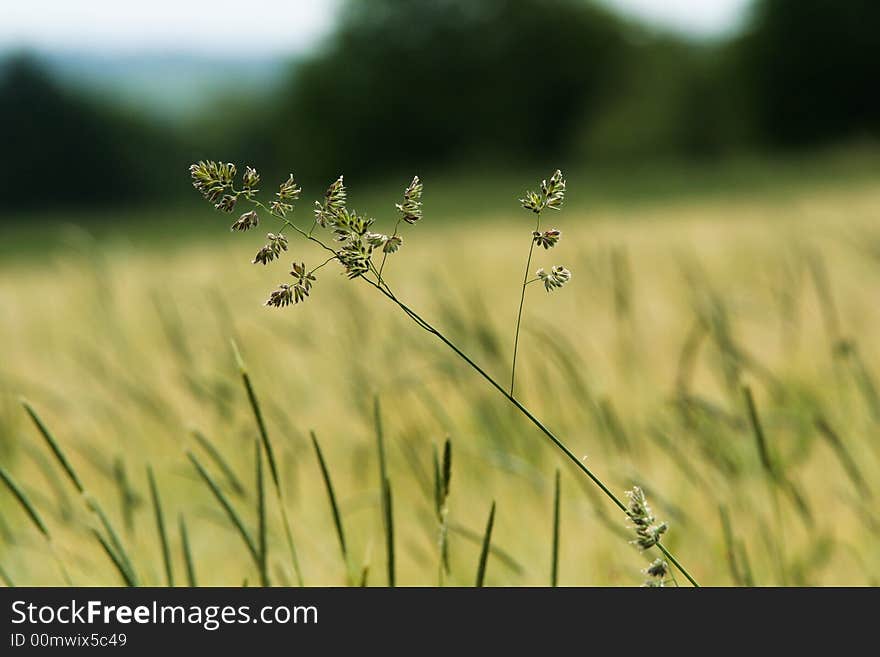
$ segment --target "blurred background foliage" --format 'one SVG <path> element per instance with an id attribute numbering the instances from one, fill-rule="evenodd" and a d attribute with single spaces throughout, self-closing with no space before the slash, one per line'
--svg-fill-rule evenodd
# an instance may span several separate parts
<path id="1" fill-rule="evenodd" d="M 97 93 L 83 85 L 55 80 L 62 66 L 38 54 L 16 51 L 0 63 L 0 188 L 6 211 L 144 203 L 189 194 L 182 171 L 193 158 L 221 158 L 254 162 L 273 175 L 293 170 L 307 182 L 322 182 L 343 171 L 362 180 L 400 172 L 453 169 L 464 164 L 502 168 L 572 165 L 628 167 L 648 161 L 716 161 L 743 153 L 785 153 L 845 142 L 872 142 L 880 132 L 880 89 L 876 83 L 880 49 L 880 5 L 868 0 L 755 0 L 741 29 L 723 38 L 697 40 L 650 28 L 584 0 L 350 0 L 341 8 L 334 33 L 319 46 L 284 66 L 256 60 L 251 68 L 217 63 L 215 94 L 188 113 L 165 114 L 126 98 L 120 86 Z"/>

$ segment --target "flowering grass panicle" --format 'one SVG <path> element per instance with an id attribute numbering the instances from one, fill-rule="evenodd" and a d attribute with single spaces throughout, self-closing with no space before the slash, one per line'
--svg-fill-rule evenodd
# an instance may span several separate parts
<path id="1" fill-rule="evenodd" d="M 260 176 L 250 166 L 245 170 L 242 190 L 235 189 L 235 165 L 203 161 L 189 167 L 194 187 L 219 210 L 231 211 L 238 199 L 253 204 L 253 211 L 243 214 L 233 225 L 233 231 L 244 232 L 259 224 L 261 211 L 281 224 L 277 233 L 268 233 L 266 243 L 257 253 L 253 262 L 267 265 L 289 249 L 287 229 L 329 254 L 328 260 L 308 271 L 304 262 L 293 262 L 290 272 L 294 282 L 284 282 L 270 293 L 265 305 L 280 308 L 300 303 L 310 296 L 317 270 L 332 262 L 338 262 L 349 279 L 363 281 L 393 303 L 419 327 L 441 341 L 517 408 L 557 448 L 568 458 L 622 510 L 625 506 L 596 475 L 552 432 L 513 395 L 517 348 L 525 291 L 529 284 L 541 281 L 548 292 L 561 287 L 571 279 L 571 271 L 560 265 L 554 265 L 549 272 L 539 269 L 535 278 L 530 279 L 532 253 L 537 244 L 547 250 L 556 247 L 562 234 L 558 229 L 540 230 L 541 213 L 546 209 L 559 210 L 564 202 L 566 183 L 559 169 L 541 183 L 539 192 L 528 192 L 521 202 L 524 208 L 537 215 L 535 228 L 530 236 L 529 258 L 526 265 L 516 329 L 510 388 L 509 392 L 446 336 L 397 297 L 383 272 L 387 257 L 401 249 L 403 239 L 399 232 L 401 223 L 413 225 L 422 219 L 422 183 L 416 175 L 404 191 L 402 202 L 394 204 L 399 216 L 391 235 L 373 231 L 374 219 L 347 208 L 347 192 L 342 175 L 337 178 L 314 205 L 312 226 L 307 229 L 295 222 L 293 201 L 299 199 L 301 192 L 292 175 L 280 185 L 273 201 L 267 206 L 257 198 L 255 186 Z M 666 530 L 665 523 L 657 524 L 639 487 L 630 492 L 630 504 L 626 511 L 636 530 L 636 542 L 642 550 L 659 544 L 660 537 Z M 696 586 L 695 581 L 661 544 L 665 556 Z M 375 263 L 372 256 L 381 250 L 381 262 Z"/>
<path id="2" fill-rule="evenodd" d="M 629 501 L 626 512 L 632 523 L 631 528 L 635 530 L 636 538 L 630 542 L 643 551 L 649 549 L 658 543 L 661 537 L 668 529 L 667 523 L 663 522 L 657 523 L 643 490 L 640 486 L 635 486 L 626 494 Z"/>
<path id="3" fill-rule="evenodd" d="M 268 242 L 258 251 L 251 264 L 259 263 L 265 265 L 279 257 L 281 253 L 287 251 L 288 247 L 288 241 L 285 235 L 281 233 L 276 234 L 268 232 L 267 237 Z"/>
<path id="4" fill-rule="evenodd" d="M 251 210 L 241 215 L 231 226 L 230 230 L 234 232 L 237 231 L 242 232 L 250 230 L 250 229 L 258 226 L 260 222 L 258 212 Z"/>
<path id="5" fill-rule="evenodd" d="M 646 568 L 642 571 L 647 577 L 642 586 L 651 588 L 656 587 L 665 587 L 667 578 L 669 571 L 668 564 L 663 558 L 657 558 Z"/>
<path id="6" fill-rule="evenodd" d="M 331 225 L 341 210 L 345 210 L 347 195 L 342 174 L 338 179 L 334 181 L 326 191 L 322 202 L 315 201 L 315 211 L 314 209 L 315 222 L 322 227 L 326 227 Z"/>
<path id="7" fill-rule="evenodd" d="M 403 202 L 395 205 L 396 208 L 401 215 L 401 219 L 412 226 L 422 218 L 422 203 L 421 201 L 423 186 L 418 176 L 415 176 L 404 192 Z"/>
<path id="8" fill-rule="evenodd" d="M 571 272 L 563 266 L 553 266 L 548 274 L 543 268 L 538 269 L 536 273 L 537 279 L 543 282 L 545 288 L 548 293 L 554 289 L 563 287 L 571 278 Z"/>

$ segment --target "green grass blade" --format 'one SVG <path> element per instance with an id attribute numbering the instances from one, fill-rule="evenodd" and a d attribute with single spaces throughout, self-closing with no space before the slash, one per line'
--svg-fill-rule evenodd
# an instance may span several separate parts
<path id="1" fill-rule="evenodd" d="M 871 498 L 871 491 L 856 462 L 848 451 L 839 435 L 823 417 L 816 417 L 814 423 L 821 436 L 826 440 L 834 452 L 851 482 L 859 493 L 867 498 Z"/>
<path id="2" fill-rule="evenodd" d="M 267 457 L 273 482 L 276 488 L 280 490 L 280 480 L 278 474 L 274 453 L 260 405 L 243 360 L 235 342 L 231 341 L 237 363 L 248 398 L 249 403 L 253 412 L 258 429 Z"/>
<path id="3" fill-rule="evenodd" d="M 493 500 L 482 544 L 475 585 L 477 587 L 483 587 L 487 565 L 491 542 L 491 535 L 493 529 L 496 505 Z"/>
<path id="4" fill-rule="evenodd" d="M 255 441 L 255 453 L 257 500 L 259 568 L 261 586 L 269 586 L 268 567 L 268 555 L 267 532 L 264 477 L 263 470 L 261 446 L 259 441 Z"/>
<path id="5" fill-rule="evenodd" d="M 338 539 L 340 545 L 341 553 L 347 569 L 348 569 L 349 560 L 344 529 L 333 486 L 329 471 L 327 466 L 315 432 L 311 431 L 311 438 L 320 467 L 328 496 Z"/>
<path id="6" fill-rule="evenodd" d="M 383 516 L 383 525 L 385 534 L 388 583 L 391 588 L 395 586 L 395 564 L 394 541 L 393 509 L 391 487 L 387 474 L 386 456 L 380 402 L 377 395 L 374 399 L 374 414 L 381 492 L 381 504 Z"/>
<path id="7" fill-rule="evenodd" d="M 719 505 L 719 513 L 728 564 L 733 581 L 736 586 L 742 586 L 744 583 L 744 579 L 740 571 L 737 556 L 735 540 L 728 512 L 725 506 Z"/>
<path id="8" fill-rule="evenodd" d="M 197 430 L 192 430 L 191 434 L 208 456 L 222 473 L 228 482 L 232 490 L 239 496 L 244 496 L 245 492 L 245 488 L 226 459 L 207 437 L 201 432 Z"/>
<path id="9" fill-rule="evenodd" d="M 276 465 L 274 453 L 259 402 L 249 376 L 244 362 L 236 343 L 233 339 L 231 342 L 235 357 L 259 431 L 261 441 L 265 450 L 284 527 L 286 541 L 290 552 L 292 563 L 299 585 L 303 586 L 304 582 L 293 537 L 291 525 L 284 501 L 284 497 Z"/>
<path id="10" fill-rule="evenodd" d="M 120 575 L 125 583 L 127 587 L 136 587 L 137 583 L 124 563 L 120 559 L 113 549 L 99 532 L 93 529 L 93 534 L 98 541 Z"/>
<path id="11" fill-rule="evenodd" d="M 114 549 L 120 561 L 126 568 L 132 580 L 137 581 L 132 562 L 118 534 L 103 509 L 95 498 L 86 493 L 86 503 L 88 507 L 98 518 L 110 538 L 112 549 Z"/>
<path id="12" fill-rule="evenodd" d="M 442 490 L 444 501 L 448 498 L 450 491 L 452 460 L 452 448 L 451 441 L 447 438 L 444 444 L 442 473 L 443 477 L 442 482 Z"/>
<path id="13" fill-rule="evenodd" d="M 552 549 L 551 580 L 551 587 L 558 587 L 560 525 L 560 471 L 558 467 L 555 474 L 553 520 Z"/>
<path id="14" fill-rule="evenodd" d="M 374 412 L 375 428 L 377 440 L 377 450 L 378 454 L 380 482 L 384 482 L 387 478 L 387 472 L 386 457 L 384 441 L 384 434 L 381 415 L 381 408 L 378 396 L 374 397 Z"/>
<path id="15" fill-rule="evenodd" d="M 179 530 L 187 577 L 187 585 L 190 587 L 197 587 L 197 580 L 195 572 L 194 562 L 189 541 L 187 527 L 182 513 L 178 518 Z"/>
<path id="16" fill-rule="evenodd" d="M 0 477 L 8 489 L 28 516 L 36 528 L 49 540 L 49 532 L 43 520 L 25 493 L 16 483 L 8 472 L 4 468 L 0 467 Z"/>
<path id="17" fill-rule="evenodd" d="M 152 467 L 147 465 L 147 475 L 157 528 L 163 559 L 167 586 L 174 587 L 174 579 L 171 555 L 160 498 Z"/>
<path id="18" fill-rule="evenodd" d="M 2 566 L 0 566 L 0 580 L 2 580 L 4 584 L 7 588 L 15 588 L 15 584 L 8 574 Z"/>
<path id="19" fill-rule="evenodd" d="M 775 481 L 777 478 L 777 472 L 771 459 L 766 439 L 760 419 L 758 415 L 751 389 L 747 386 L 742 387 L 743 392 L 746 403 L 750 425 L 757 444 L 760 460 L 763 468 L 768 476 Z"/>
<path id="20" fill-rule="evenodd" d="M 193 453 L 188 452 L 187 456 L 222 508 L 244 542 L 257 567 L 260 568 L 260 558 L 258 550 L 250 534 L 236 511 L 228 499 L 218 485 L 211 476 L 205 469 Z"/>
<path id="21" fill-rule="evenodd" d="M 392 494 L 390 481 L 386 478 L 383 482 L 382 491 L 382 502 L 386 544 L 388 583 L 390 587 L 394 587 L 396 583 L 395 554 L 394 541 L 393 505 Z"/>
<path id="22" fill-rule="evenodd" d="M 738 547 L 739 561 L 742 565 L 743 575 L 743 579 L 745 586 L 751 587 L 755 587 L 755 581 L 753 577 L 752 570 L 744 542 L 740 542 Z"/>
<path id="23" fill-rule="evenodd" d="M 442 513 L 443 485 L 440 464 L 436 444 L 432 444 L 432 460 L 434 480 L 434 501 L 435 511 L 438 521 L 442 521 Z"/>
<path id="24" fill-rule="evenodd" d="M 56 458 L 73 484 L 80 493 L 84 493 L 84 488 L 79 478 L 61 449 L 57 441 L 30 404 L 26 400 L 22 399 L 21 404 L 47 443 Z"/>

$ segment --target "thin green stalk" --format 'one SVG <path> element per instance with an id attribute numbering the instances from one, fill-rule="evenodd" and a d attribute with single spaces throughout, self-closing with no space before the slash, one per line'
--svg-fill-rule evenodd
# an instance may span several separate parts
<path id="1" fill-rule="evenodd" d="M 528 255 L 521 292 L 521 297 L 517 316 L 511 373 L 511 380 L 509 394 L 512 397 L 514 393 L 516 366 L 519 334 L 526 290 L 529 280 L 529 274 L 531 267 L 531 261 L 535 245 L 535 239 L 532 237 Z M 536 222 L 535 231 L 539 231 L 540 221 L 540 213 Z"/>
<path id="2" fill-rule="evenodd" d="M 32 523 L 45 538 L 49 538 L 49 532 L 41 517 L 24 492 L 12 478 L 10 474 L 0 465 L 0 478 L 25 512 L 29 517 Z"/>
<path id="3" fill-rule="evenodd" d="M 220 452 L 206 436 L 201 431 L 193 429 L 191 434 L 215 464 L 221 471 L 232 489 L 237 495 L 244 496 L 246 490 L 232 468 Z"/>
<path id="4" fill-rule="evenodd" d="M 626 512 L 626 506 L 580 459 L 535 416 L 496 381 L 446 337 L 397 298 L 392 292 L 386 281 L 380 278 L 374 281 L 362 275 L 360 278 L 375 288 L 398 306 L 419 326 L 439 339 L 450 348 L 524 415 L 611 500 L 621 511 Z M 258 201 L 250 200 L 286 226 L 290 226 L 308 240 L 313 242 L 328 252 L 338 255 L 336 251 L 317 238 L 299 228 L 285 219 L 276 215 Z M 700 586 L 697 582 L 671 553 L 659 542 L 655 545 L 666 557 L 688 580 L 694 586 Z M 374 266 L 373 273 L 379 276 Z M 528 272 L 524 280 L 528 283 Z"/>
<path id="5" fill-rule="evenodd" d="M 438 455 L 436 445 L 432 445 L 432 450 L 434 473 L 435 495 L 435 511 L 438 523 L 438 546 L 439 554 L 438 577 L 438 585 L 443 587 L 445 577 L 450 571 L 448 544 L 448 497 L 450 488 L 452 455 L 451 446 L 451 441 L 447 438 L 444 445 L 442 467 Z"/>
<path id="6" fill-rule="evenodd" d="M 170 549 L 166 531 L 163 513 L 157 485 L 156 484 L 152 468 L 148 464 L 147 469 L 147 476 L 154 510 L 165 570 L 167 587 L 174 587 L 174 579 Z"/>
<path id="7" fill-rule="evenodd" d="M 771 501 L 779 534 L 772 543 L 774 556 L 782 585 L 786 586 L 788 582 L 785 563 L 784 530 L 783 518 L 777 489 L 780 485 L 780 479 L 779 472 L 771 458 L 766 439 L 751 389 L 744 385 L 742 389 L 746 404 L 750 425 L 757 444 L 760 459 Z"/>
<path id="8" fill-rule="evenodd" d="M 47 443 L 50 449 L 75 487 L 81 493 L 85 493 L 84 488 L 80 480 L 62 451 L 57 441 L 42 421 L 30 404 L 25 400 L 21 398 L 21 404 L 30 417 L 40 433 Z"/>
<path id="9" fill-rule="evenodd" d="M 81 480 L 66 457 L 58 442 L 33 408 L 26 400 L 21 399 L 21 404 L 46 442 L 53 454 L 72 483 L 84 500 L 87 508 L 97 516 L 111 540 L 112 548 L 107 544 L 108 549 L 115 550 L 114 560 L 122 564 L 127 571 L 127 579 L 136 583 L 137 579 L 131 561 L 118 535 L 97 500 L 88 494 L 83 485 Z"/>
<path id="10" fill-rule="evenodd" d="M 382 489 L 382 502 L 386 544 L 387 564 L 388 582 L 390 587 L 396 587 L 395 559 L 394 538 L 393 509 L 393 501 L 390 481 L 387 478 L 383 480 Z"/>
<path id="11" fill-rule="evenodd" d="M 7 588 L 15 588 L 15 584 L 6 571 L 0 565 L 0 580 L 2 580 L 4 584 Z"/>
<path id="12" fill-rule="evenodd" d="M 487 564 L 491 541 L 491 537 L 493 528 L 496 505 L 493 499 L 483 539 L 476 578 L 475 587 L 483 587 L 484 583 Z"/>
<path id="13" fill-rule="evenodd" d="M 728 512 L 725 506 L 720 505 L 719 510 L 726 553 L 728 563 L 733 581 L 736 586 L 741 586 L 745 583 L 739 567 L 736 550 L 736 544 Z"/>
<path id="14" fill-rule="evenodd" d="M 110 540 L 110 544 L 117 554 L 121 563 L 126 567 L 129 572 L 132 579 L 136 581 L 137 579 L 131 559 L 126 550 L 118 534 L 97 500 L 86 493 L 86 502 L 87 506 L 98 518 L 107 533 Z"/>
<path id="15" fill-rule="evenodd" d="M 178 518 L 179 531 L 181 539 L 182 550 L 187 574 L 187 583 L 189 587 L 196 587 L 197 585 L 194 563 L 189 541 L 187 527 L 182 513 Z"/>
<path id="16" fill-rule="evenodd" d="M 120 575 L 125 583 L 127 587 L 137 587 L 137 582 L 116 553 L 97 530 L 92 529 L 92 533 L 98 541 Z"/>
<path id="17" fill-rule="evenodd" d="M 259 402 L 239 350 L 234 340 L 231 344 L 258 428 L 263 446 L 266 453 L 285 532 L 286 539 L 291 556 L 292 564 L 300 587 L 304 582 L 293 537 L 291 526 L 285 503 L 280 479 L 278 475 L 274 453 Z M 320 243 L 317 239 L 306 235 L 303 231 L 297 228 L 299 232 L 311 240 Z"/>
<path id="18" fill-rule="evenodd" d="M 823 417 L 816 417 L 814 423 L 818 431 L 826 440 L 832 448 L 850 480 L 859 493 L 866 498 L 871 498 L 871 491 L 867 483 L 854 459 L 848 451 L 839 435 Z"/>
<path id="19" fill-rule="evenodd" d="M 50 533 L 46 525 L 34 506 L 22 488 L 18 485 L 7 471 L 0 465 L 0 478 L 28 516 L 33 524 L 42 535 L 60 570 L 63 578 L 68 586 L 72 586 L 72 582 L 66 569 L 56 550 Z"/>
<path id="20" fill-rule="evenodd" d="M 395 567 L 394 534 L 392 496 L 390 482 L 388 478 L 384 440 L 384 433 L 382 424 L 380 403 L 377 395 L 374 399 L 374 415 L 377 441 L 383 521 L 386 543 L 387 570 L 389 586 L 395 587 Z"/>
<path id="21" fill-rule="evenodd" d="M 261 447 L 259 441 L 255 441 L 255 462 L 257 497 L 258 539 L 259 571 L 261 586 L 265 587 L 269 586 L 268 565 L 267 524 L 266 519 L 265 490 Z"/>
<path id="22" fill-rule="evenodd" d="M 222 508 L 244 542 L 256 566 L 260 568 L 260 558 L 258 550 L 250 534 L 241 519 L 228 499 L 218 485 L 198 460 L 194 454 L 188 451 L 187 456 Z"/>
<path id="23" fill-rule="evenodd" d="M 551 579 L 551 587 L 558 587 L 559 542 L 560 538 L 560 471 L 557 467 L 555 474 L 553 517 L 552 550 Z"/>
<path id="24" fill-rule="evenodd" d="M 322 474 L 327 492 L 342 556 L 346 569 L 348 579 L 351 580 L 351 571 L 343 524 L 331 478 L 321 449 L 315 432 L 311 431 L 311 437 Z"/>
<path id="25" fill-rule="evenodd" d="M 620 499 L 554 434 L 535 416 L 521 403 L 452 342 L 397 298 L 388 290 L 365 278 L 366 282 L 374 287 L 396 304 L 420 326 L 443 342 L 523 414 L 573 463 L 622 511 L 626 513 L 626 507 Z M 694 586 L 700 586 L 697 582 L 671 553 L 659 542 L 655 545 L 666 557 L 688 580 Z"/>

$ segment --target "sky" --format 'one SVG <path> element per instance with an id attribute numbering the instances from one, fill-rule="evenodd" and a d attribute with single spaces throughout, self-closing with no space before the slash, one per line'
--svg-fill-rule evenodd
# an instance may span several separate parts
<path id="1" fill-rule="evenodd" d="M 119 0 L 0 0 L 0 50 L 23 48 L 56 51 L 74 50 L 119 53 L 182 52 L 210 55 L 285 55 L 306 50 L 330 31 L 340 0 L 150 0 L 143 2 Z M 699 37 L 716 36 L 734 28 L 750 0 L 600 0 L 605 4 L 631 16 L 645 19 L 661 26 Z"/>

